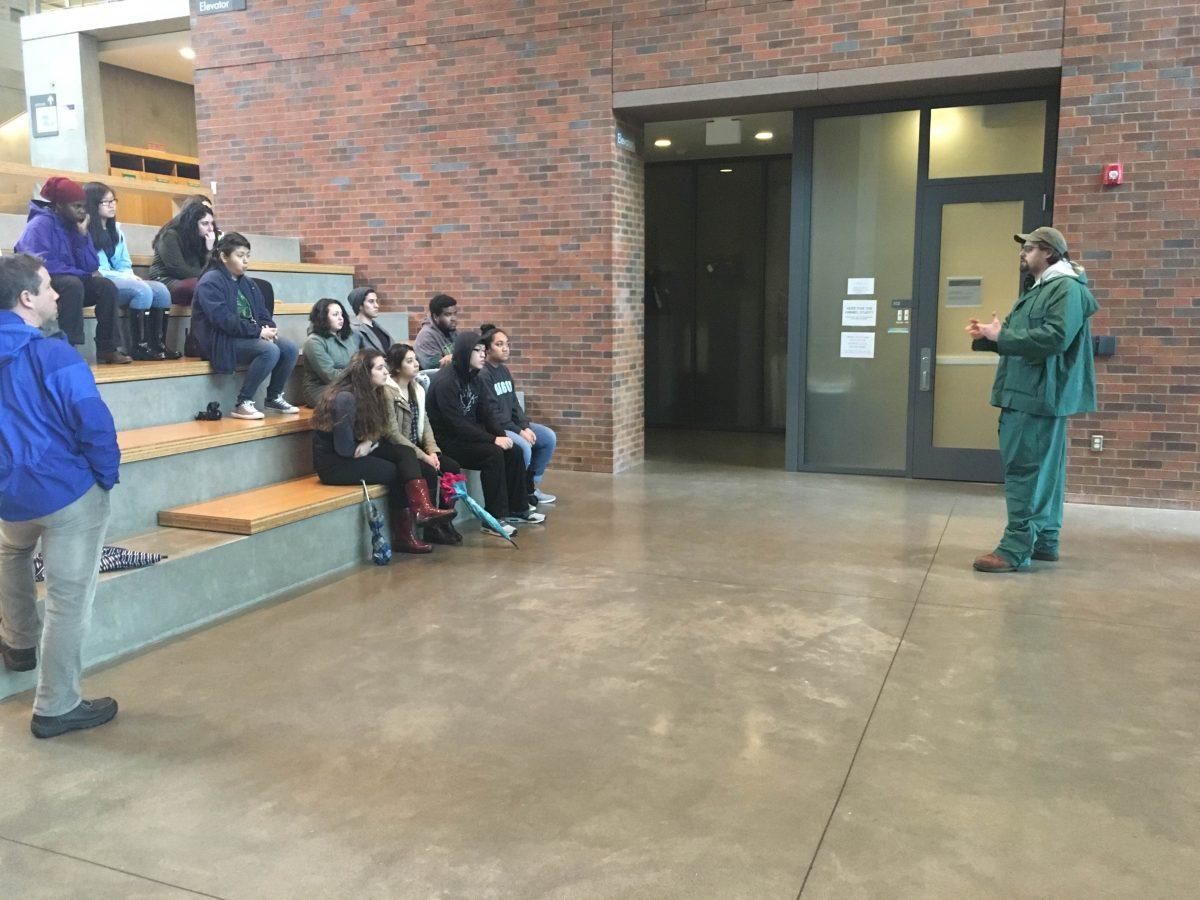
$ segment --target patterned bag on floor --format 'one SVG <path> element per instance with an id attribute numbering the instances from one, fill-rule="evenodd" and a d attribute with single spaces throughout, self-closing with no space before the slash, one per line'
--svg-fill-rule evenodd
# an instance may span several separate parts
<path id="1" fill-rule="evenodd" d="M 157 554 L 134 551 L 119 547 L 111 546 L 105 546 L 102 550 L 99 572 L 103 573 L 151 566 L 168 557 L 164 554 Z M 42 554 L 38 553 L 34 558 L 35 581 L 44 582 L 44 562 Z"/>

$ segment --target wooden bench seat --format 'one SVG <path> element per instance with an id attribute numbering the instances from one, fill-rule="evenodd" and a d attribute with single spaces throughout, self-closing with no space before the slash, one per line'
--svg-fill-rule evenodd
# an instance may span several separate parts
<path id="1" fill-rule="evenodd" d="M 192 421 L 121 431 L 117 436 L 123 463 L 127 463 L 259 440 L 311 430 L 312 409 L 301 409 L 299 414 L 280 415 L 272 414 L 261 420 L 244 420 L 227 417 L 217 421 Z"/>
<path id="2" fill-rule="evenodd" d="M 274 308 L 274 315 L 308 315 L 314 304 L 302 302 L 297 303 L 287 302 L 276 302 Z M 172 305 L 168 310 L 168 314 L 173 317 L 191 317 L 191 307 L 184 305 Z M 95 307 L 86 307 L 83 312 L 84 318 L 95 318 Z M 122 308 L 117 311 L 119 316 L 126 316 L 129 308 Z"/>
<path id="3" fill-rule="evenodd" d="M 158 517 L 159 525 L 245 535 L 255 534 L 363 502 L 362 486 L 339 487 L 321 484 L 315 474 L 207 501 L 160 511 Z M 369 494 L 375 498 L 385 496 L 387 489 L 383 485 L 368 486 Z"/>
<path id="4" fill-rule="evenodd" d="M 293 262 L 260 261 L 252 259 L 249 267 L 251 272 L 273 272 L 314 274 L 355 275 L 355 269 L 354 265 L 322 264 Z M 148 267 L 152 264 L 153 256 L 149 254 L 131 254 L 131 261 L 134 266 Z"/>

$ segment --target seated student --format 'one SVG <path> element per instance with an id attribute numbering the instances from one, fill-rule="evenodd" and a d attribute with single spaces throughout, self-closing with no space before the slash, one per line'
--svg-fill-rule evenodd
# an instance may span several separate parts
<path id="1" fill-rule="evenodd" d="M 427 398 L 429 416 L 438 444 L 463 466 L 479 470 L 485 498 L 485 509 L 496 517 L 510 534 L 515 532 L 517 522 L 539 524 L 546 518 L 527 504 L 523 457 L 510 438 L 491 434 L 480 422 L 478 373 L 484 364 L 485 350 L 478 333 L 468 332 L 457 336 L 453 347 L 451 364 L 438 371 L 431 380 Z"/>
<path id="2" fill-rule="evenodd" d="M 253 276 L 252 279 L 259 287 L 268 315 L 273 318 L 274 313 L 275 295 L 273 285 L 268 281 Z M 215 240 L 219 240 L 222 234 L 215 218 L 215 211 L 212 199 L 200 193 L 192 196 L 186 201 L 184 205 L 199 204 L 205 207 L 214 216 L 212 228 Z"/>
<path id="3" fill-rule="evenodd" d="M 58 295 L 58 323 L 72 345 L 82 345 L 84 341 L 83 308 L 95 305 L 97 360 L 105 364 L 125 364 L 133 361 L 116 344 L 116 323 L 118 299 L 116 286 L 99 273 L 99 260 L 87 228 L 86 196 L 83 187 L 69 178 L 55 176 L 47 179 L 40 193 L 47 202 L 31 201 L 26 225 L 14 246 L 15 252 L 31 254 L 40 258 L 51 277 L 51 284 Z"/>
<path id="4" fill-rule="evenodd" d="M 433 547 L 416 539 L 414 526 L 435 524 L 453 518 L 455 510 L 437 510 L 431 503 L 427 488 L 411 450 L 386 441 L 387 423 L 392 406 L 384 387 L 389 375 L 386 360 L 379 351 L 368 349 L 357 352 L 321 397 L 314 412 L 313 461 L 318 478 L 325 484 L 352 485 L 361 482 L 389 485 L 388 504 L 391 515 L 393 543 L 404 552 L 429 553 Z"/>
<path id="5" fill-rule="evenodd" d="M 223 236 L 214 248 L 213 261 L 197 284 L 192 312 L 192 335 L 201 358 L 208 359 L 216 373 L 232 373 L 238 365 L 249 364 L 232 416 L 241 419 L 262 419 L 264 414 L 257 410 L 253 399 L 263 381 L 270 375 L 265 405 L 268 410 L 288 414 L 298 413 L 299 409 L 285 399 L 283 391 L 296 363 L 298 352 L 296 345 L 278 335 L 277 327 L 266 311 L 257 285 L 245 275 L 250 255 L 250 243 L 234 231 Z"/>
<path id="6" fill-rule="evenodd" d="M 190 305 L 200 277 L 205 273 L 216 239 L 214 220 L 211 210 L 200 203 L 188 202 L 176 216 L 162 226 L 152 241 L 153 258 L 149 273 L 150 277 L 165 284 L 170 289 L 172 304 Z"/>
<path id="7" fill-rule="evenodd" d="M 349 363 L 359 346 L 344 308 L 338 300 L 324 298 L 315 303 L 309 315 L 309 333 L 303 346 L 303 366 L 301 376 L 301 386 L 303 401 L 308 407 L 314 407 L 322 392 Z"/>
<path id="8" fill-rule="evenodd" d="M 162 282 L 141 279 L 134 272 L 125 236 L 117 221 L 117 197 L 107 185 L 97 182 L 84 185 L 89 235 L 98 253 L 99 272 L 116 286 L 119 306 L 128 308 L 131 342 L 130 354 L 134 360 L 180 359 L 182 354 L 167 347 L 168 312 L 171 305 L 170 292 Z"/>
<path id="9" fill-rule="evenodd" d="M 439 293 L 432 298 L 429 304 L 430 313 L 424 320 L 413 345 L 422 370 L 444 368 L 450 365 L 457 331 L 456 326 L 458 309 L 456 299 L 448 295 Z"/>
<path id="10" fill-rule="evenodd" d="M 443 471 L 457 474 L 462 471 L 456 461 L 441 451 L 437 444 L 426 411 L 426 396 L 424 388 L 415 380 L 419 367 L 412 346 L 402 343 L 391 345 L 386 355 L 390 377 L 384 386 L 392 405 L 392 412 L 388 420 L 387 439 L 399 447 L 410 451 L 410 461 L 403 463 L 405 481 L 421 476 L 426 481 L 434 504 L 440 506 L 440 476 Z M 424 536 L 428 543 L 461 544 L 462 536 L 448 520 L 425 527 Z"/>
<path id="11" fill-rule="evenodd" d="M 483 417 L 488 429 L 495 434 L 506 434 L 521 449 L 527 472 L 527 486 L 531 503 L 553 504 L 558 498 L 539 489 L 541 481 L 556 448 L 556 434 L 552 429 L 529 420 L 516 395 L 513 378 L 506 364 L 510 356 L 510 346 L 507 333 L 493 325 L 488 324 L 481 327 L 482 340 L 487 351 L 486 362 L 479 375 Z"/>
<path id="12" fill-rule="evenodd" d="M 392 337 L 379 323 L 380 306 L 377 292 L 374 287 L 360 287 L 350 291 L 347 300 L 355 317 L 353 327 L 359 338 L 360 346 L 364 348 L 374 348 L 386 354 L 392 345 Z"/>

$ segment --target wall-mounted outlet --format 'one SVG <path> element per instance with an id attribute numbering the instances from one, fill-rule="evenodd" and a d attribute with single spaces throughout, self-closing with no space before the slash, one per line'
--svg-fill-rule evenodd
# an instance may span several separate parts
<path id="1" fill-rule="evenodd" d="M 1092 451 L 1097 452 L 1102 452 L 1104 448 L 1104 436 L 1101 434 L 1092 434 L 1090 440 L 1090 446 Z"/>

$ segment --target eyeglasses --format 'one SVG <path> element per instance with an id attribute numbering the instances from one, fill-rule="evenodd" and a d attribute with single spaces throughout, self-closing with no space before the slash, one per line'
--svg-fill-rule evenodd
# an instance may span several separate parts
<path id="1" fill-rule="evenodd" d="M 98 205 L 105 206 L 118 204 L 116 198 L 109 199 L 100 201 Z"/>
<path id="2" fill-rule="evenodd" d="M 1028 244 L 1024 244 L 1020 249 L 1020 253 L 1028 253 L 1032 252 L 1037 249 L 1038 249 L 1038 245 Z"/>

